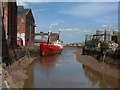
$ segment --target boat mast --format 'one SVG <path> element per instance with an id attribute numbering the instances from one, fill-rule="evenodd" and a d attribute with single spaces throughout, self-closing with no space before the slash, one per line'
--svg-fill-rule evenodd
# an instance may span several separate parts
<path id="1" fill-rule="evenodd" d="M 47 44 L 49 44 L 50 40 L 51 31 L 48 32 L 48 37 Z"/>
<path id="2" fill-rule="evenodd" d="M 60 32 L 59 30 L 58 36 L 58 40 L 60 40 Z"/>

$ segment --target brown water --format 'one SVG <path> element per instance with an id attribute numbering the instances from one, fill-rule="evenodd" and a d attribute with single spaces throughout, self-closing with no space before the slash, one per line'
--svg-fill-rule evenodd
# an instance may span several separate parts
<path id="1" fill-rule="evenodd" d="M 117 88 L 118 86 L 118 80 L 116 79 L 111 78 L 95 71 L 86 66 L 82 65 L 81 63 L 77 62 L 76 57 L 76 52 L 77 48 L 65 48 L 62 54 L 52 56 L 44 57 L 38 57 L 35 61 L 35 62 L 31 64 L 31 66 L 27 69 L 27 73 L 29 77 L 25 82 L 25 83 L 24 87 L 27 88 Z"/>

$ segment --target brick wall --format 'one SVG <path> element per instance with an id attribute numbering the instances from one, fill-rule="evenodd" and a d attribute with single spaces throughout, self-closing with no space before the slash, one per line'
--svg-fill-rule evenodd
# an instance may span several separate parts
<path id="1" fill-rule="evenodd" d="M 59 36 L 58 34 L 54 34 L 56 35 L 52 35 L 50 38 L 50 42 L 52 43 L 58 40 Z"/>
<path id="2" fill-rule="evenodd" d="M 1 44 L 0 42 L 1 45 L 1 50 L 2 48 L 0 56 L 1 54 L 2 57 L 2 61 L 6 63 L 7 62 L 8 62 L 9 55 L 8 52 L 8 48 L 5 34 L 4 20 L 4 15 L 3 17 L 4 14 L 3 3 L 1 3 L 2 5 L 1 10 L 1 14 L 0 15 L 3 15 L 1 16 L 0 17 L 1 20 L 0 21 L 1 25 L 0 23 L 1 34 L 0 32 L 1 36 L 0 34 L 1 38 L 0 37 Z"/>
<path id="3" fill-rule="evenodd" d="M 7 42 L 9 49 L 14 49 L 16 47 L 17 43 L 17 7 L 16 2 L 6 2 L 2 4 L 4 4 L 3 8 L 4 6 L 4 22 L 5 34 L 7 41 Z"/>
<path id="4" fill-rule="evenodd" d="M 0 61 L 1 63 L 2 51 L 2 2 L 0 2 Z"/>
<path id="5" fill-rule="evenodd" d="M 11 62 L 11 59 L 9 57 L 9 53 L 10 51 L 14 51 L 15 48 L 17 44 L 16 45 L 17 41 L 16 38 L 17 40 L 17 7 L 16 2 L 4 2 L 3 4 L 2 2 L 3 16 L 3 21 L 2 25 L 3 23 L 2 34 L 2 58 L 3 62 L 5 62 L 7 64 Z"/>
<path id="6" fill-rule="evenodd" d="M 3 8 L 4 6 L 3 10 L 4 16 L 4 25 L 6 40 L 8 36 L 8 34 L 7 36 L 8 30 L 8 3 L 3 3 Z"/>
<path id="7" fill-rule="evenodd" d="M 9 7 L 11 7 L 10 11 L 11 10 L 10 14 L 11 12 L 11 18 L 10 16 L 11 20 L 10 23 L 12 23 L 11 32 L 13 45 L 15 48 L 17 45 L 17 6 L 15 2 L 10 4 L 12 5 Z"/>
<path id="8" fill-rule="evenodd" d="M 25 33 L 25 21 L 26 23 L 25 18 L 26 17 L 18 15 L 18 22 L 17 26 L 18 24 L 17 28 L 17 32 L 21 34 L 24 33 Z"/>
<path id="9" fill-rule="evenodd" d="M 19 14 L 18 17 L 18 28 L 17 28 L 18 30 L 18 34 L 23 34 L 24 32 L 25 35 L 23 39 L 25 41 L 23 42 L 25 46 L 29 46 L 29 45 L 31 41 L 31 45 L 33 45 L 34 39 L 35 29 L 35 25 L 34 27 L 35 23 L 34 18 L 31 10 L 29 9 L 28 8 L 28 12 L 24 15 Z M 23 11 L 25 10 L 24 8 Z M 31 39 L 30 37 L 31 35 Z"/>
<path id="10" fill-rule="evenodd" d="M 34 38 L 35 30 L 35 26 L 34 28 L 35 23 L 32 13 L 31 9 L 28 14 L 26 16 L 26 46 L 29 42 L 29 44 L 33 45 Z"/>

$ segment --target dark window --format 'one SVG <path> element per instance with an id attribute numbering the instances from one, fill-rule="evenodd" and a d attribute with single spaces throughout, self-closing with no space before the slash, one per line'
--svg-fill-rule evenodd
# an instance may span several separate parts
<path id="1" fill-rule="evenodd" d="M 113 41 L 116 43 L 117 43 L 117 36 L 112 36 L 111 39 Z"/>

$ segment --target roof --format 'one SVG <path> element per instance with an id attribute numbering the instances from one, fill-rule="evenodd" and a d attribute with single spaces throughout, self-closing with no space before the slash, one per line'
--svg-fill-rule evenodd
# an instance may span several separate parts
<path id="1" fill-rule="evenodd" d="M 51 37 L 52 36 L 58 35 L 58 33 L 51 33 Z"/>
<path id="2" fill-rule="evenodd" d="M 18 6 L 18 15 L 26 16 L 25 15 L 32 9 L 24 9 L 24 7 L 22 6 Z"/>

